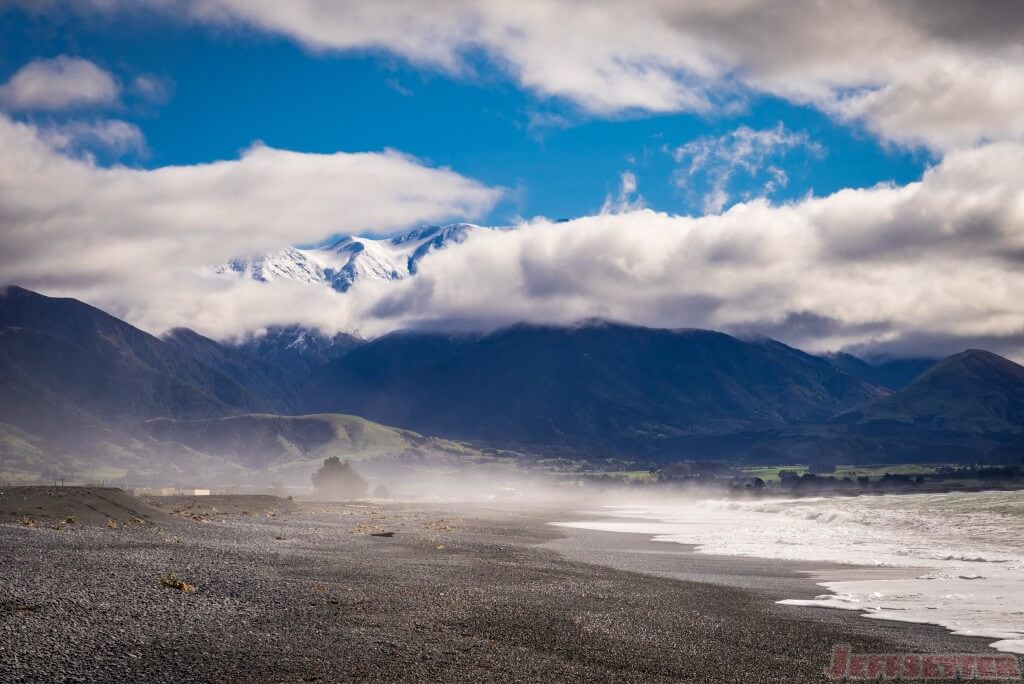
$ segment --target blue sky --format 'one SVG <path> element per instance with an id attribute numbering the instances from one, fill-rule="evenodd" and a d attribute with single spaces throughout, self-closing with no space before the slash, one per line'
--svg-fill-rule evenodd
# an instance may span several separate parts
<path id="1" fill-rule="evenodd" d="M 771 95 L 747 94 L 742 112 L 709 114 L 629 112 L 597 117 L 564 99 L 539 96 L 523 88 L 487 58 L 472 57 L 469 74 L 453 75 L 416 65 L 380 50 L 337 53 L 311 50 L 289 39 L 242 28 L 210 30 L 149 15 L 131 14 L 99 19 L 36 17 L 12 12 L 3 16 L 3 34 L 14 39 L 0 42 L 0 81 L 34 59 L 71 55 L 86 58 L 125 81 L 138 74 L 156 75 L 169 86 L 165 103 L 145 103 L 127 96 L 115 115 L 138 126 L 146 137 L 147 154 L 112 155 L 96 150 L 101 163 L 122 163 L 151 168 L 234 158 L 256 140 L 274 147 L 305 152 L 372 151 L 393 148 L 507 191 L 505 197 L 481 222 L 506 225 L 521 217 L 571 218 L 597 212 L 608 195 L 617 192 L 622 172 L 634 173 L 646 206 L 670 213 L 698 215 L 711 181 L 699 175 L 680 189 L 671 150 L 705 136 L 718 137 L 742 125 L 758 131 L 782 125 L 821 147 L 816 154 L 799 148 L 770 160 L 787 174 L 788 183 L 769 194 L 775 202 L 831 193 L 845 187 L 868 187 L 881 182 L 905 183 L 917 178 L 934 157 L 926 151 L 883 142 L 854 125 L 838 122 L 813 107 L 793 104 Z M 764 194 L 763 178 L 734 173 L 728 203 Z M 45 123 L 78 114 L 29 114 L 24 118 Z"/>

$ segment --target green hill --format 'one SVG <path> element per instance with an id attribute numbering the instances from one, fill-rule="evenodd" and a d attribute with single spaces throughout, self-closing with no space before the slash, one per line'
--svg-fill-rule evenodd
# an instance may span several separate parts
<path id="1" fill-rule="evenodd" d="M 1024 427 L 1024 367 L 990 352 L 979 350 L 968 350 L 942 360 L 897 393 L 870 402 L 840 416 L 840 421 L 864 426 L 874 424 L 896 424 L 937 431 L 975 434 L 1020 432 Z"/>
<path id="2" fill-rule="evenodd" d="M 337 414 L 322 414 L 299 416 L 285 416 L 262 414 L 252 414 L 232 417 L 193 420 L 153 419 L 145 422 L 142 426 L 148 435 L 161 444 L 176 444 L 216 457 L 243 468 L 253 470 L 271 470 L 318 461 L 334 455 L 354 462 L 382 458 L 417 457 L 426 454 L 441 454 L 463 459 L 478 458 L 480 453 L 455 442 L 423 436 L 415 432 L 387 427 L 356 416 Z"/>

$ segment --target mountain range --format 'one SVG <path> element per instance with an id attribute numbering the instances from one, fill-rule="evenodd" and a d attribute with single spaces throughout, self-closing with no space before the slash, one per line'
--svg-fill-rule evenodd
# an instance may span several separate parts
<path id="1" fill-rule="evenodd" d="M 259 357 L 279 358 L 276 344 L 225 345 L 180 328 L 159 339 L 80 301 L 47 297 L 12 286 L 0 298 L 0 464 L 1 478 L 28 473 L 84 474 L 96 479 L 230 478 L 234 482 L 253 476 L 284 477 L 291 468 L 297 481 L 305 482 L 321 452 L 333 450 L 353 459 L 406 452 L 465 455 L 465 447 L 382 426 L 351 416 L 296 416 L 307 402 L 308 385 L 301 370 L 302 363 L 316 364 L 345 339 L 319 336 L 314 330 L 291 336 L 295 343 L 278 364 Z M 246 427 L 245 453 L 224 449 L 223 432 L 210 429 L 210 419 Z"/>
<path id="2" fill-rule="evenodd" d="M 430 433 L 489 442 L 599 449 L 643 450 L 673 436 L 727 434 L 750 429 L 828 420 L 839 412 L 884 395 L 886 390 L 872 386 L 822 359 L 770 340 L 745 341 L 720 333 L 701 330 L 658 330 L 595 321 L 568 327 L 517 325 L 484 335 L 449 335 L 433 333 L 397 333 L 370 341 L 323 367 L 314 380 L 319 405 Z"/>
<path id="3" fill-rule="evenodd" d="M 478 460 L 493 447 L 535 454 L 568 454 L 575 458 L 623 457 L 652 462 L 709 458 L 751 462 L 861 462 L 1018 460 L 1024 448 L 1024 367 L 989 352 L 972 349 L 937 362 L 924 359 L 869 362 L 847 355 L 815 356 L 769 339 L 742 339 L 714 331 L 652 329 L 591 320 L 571 326 L 516 325 L 487 333 L 398 332 L 371 340 L 288 326 L 229 345 L 181 328 L 157 338 L 87 304 L 9 287 L 0 299 L 0 472 L 106 473 L 112 478 L 165 477 L 193 472 L 224 478 L 293 477 L 301 480 L 324 453 L 367 459 Z"/>

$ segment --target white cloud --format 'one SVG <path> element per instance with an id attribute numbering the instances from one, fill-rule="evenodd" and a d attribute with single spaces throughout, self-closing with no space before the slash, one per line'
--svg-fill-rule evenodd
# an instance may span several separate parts
<path id="1" fill-rule="evenodd" d="M 625 171 L 620 174 L 620 183 L 617 195 L 608 194 L 605 199 L 600 213 L 617 213 L 640 210 L 645 206 L 643 198 L 638 192 L 638 186 L 635 174 L 630 171 Z"/>
<path id="2" fill-rule="evenodd" d="M 751 179 L 760 180 L 760 195 L 769 196 L 789 182 L 785 171 L 769 161 L 774 158 L 781 157 L 796 148 L 803 148 L 813 155 L 822 156 L 825 148 L 810 139 L 805 133 L 788 132 L 780 121 L 773 129 L 755 130 L 743 125 L 719 137 L 702 137 L 679 146 L 671 152 L 676 162 L 683 165 L 674 176 L 675 184 L 681 188 L 692 186 L 695 180 L 706 182 L 709 187 L 703 197 L 702 205 L 704 213 L 720 213 L 731 198 L 729 186 L 737 171 L 742 171 Z"/>
<path id="3" fill-rule="evenodd" d="M 1019 356 L 1024 355 L 1024 69 L 1024 4 L 949 1 L 825 3 L 810 0 L 776 3 L 741 0 L 610 2 L 456 0 L 328 3 L 317 0 L 78 0 L 74 4 L 108 11 L 145 6 L 196 22 L 252 28 L 290 37 L 313 51 L 381 50 L 470 79 L 477 54 L 485 53 L 523 86 L 543 96 L 567 99 L 593 114 L 615 116 L 630 111 L 729 111 L 752 93 L 767 93 L 819 108 L 840 120 L 862 124 L 881 139 L 903 145 L 923 145 L 946 154 L 918 183 L 839 192 L 779 206 L 759 199 L 726 208 L 735 194 L 728 182 L 739 172 L 761 176 L 765 195 L 788 180 L 772 156 L 807 142 L 782 129 L 745 132 L 703 142 L 678 154 L 680 163 L 715 180 L 704 202 L 713 215 L 691 218 L 639 209 L 635 178 L 627 172 L 601 214 L 559 224 L 539 220 L 513 230 L 484 232 L 421 260 L 417 276 L 394 284 L 359 283 L 346 295 L 304 286 L 203 278 L 203 267 L 237 256 L 316 239 L 333 232 L 397 230 L 410 224 L 484 213 L 499 193 L 446 169 L 432 169 L 396 152 L 313 155 L 255 146 L 237 160 L 150 170 L 102 168 L 54 149 L 71 145 L 0 116 L 0 280 L 84 298 L 155 331 L 184 324 L 214 335 L 230 335 L 274 322 L 298 322 L 375 334 L 407 326 L 486 327 L 519 321 L 566 322 L 596 316 L 649 325 L 765 332 L 811 349 L 907 344 L 908 339 L 1000 340 Z M 6 106 L 41 109 L 117 99 L 83 87 L 89 79 L 71 79 L 63 99 L 17 75 L 3 89 Z"/>
<path id="4" fill-rule="evenodd" d="M 115 103 L 121 90 L 115 78 L 109 73 L 88 60 L 65 56 L 61 56 L 51 59 L 39 59 L 31 62 L 20 69 L 0 88 L 0 104 L 11 110 L 58 110 L 77 107 Z"/>
<path id="5" fill-rule="evenodd" d="M 421 260 L 416 277 L 389 285 L 358 285 L 351 290 L 353 319 L 368 335 L 405 327 L 487 327 L 522 321 L 565 323 L 589 317 L 603 317 L 650 326 L 699 327 L 742 332 L 762 332 L 811 349 L 826 350 L 853 345 L 892 346 L 912 335 L 948 340 L 1003 340 L 1004 351 L 1024 356 L 1024 310 L 1018 305 L 1024 295 L 1024 144 L 1002 143 L 952 154 L 913 184 L 840 191 L 830 196 L 775 206 L 763 200 L 737 205 L 720 215 L 686 218 L 647 210 L 594 216 L 561 223 L 537 221 L 514 230 L 485 232 Z"/>
<path id="6" fill-rule="evenodd" d="M 206 267 L 235 256 L 314 239 L 330 232 L 363 229 L 386 231 L 447 216 L 481 214 L 496 200 L 497 192 L 447 170 L 428 168 L 399 153 L 308 155 L 256 146 L 234 161 L 151 170 L 103 168 L 59 154 L 41 140 L 36 128 L 0 117 L 0 226 L 0 280 L 88 300 L 154 332 L 182 324 L 222 338 L 286 321 L 373 335 L 404 327 L 487 328 L 519 321 L 567 323 L 591 316 L 647 325 L 765 333 L 817 351 L 852 346 L 906 348 L 910 339 L 924 339 L 948 352 L 956 340 L 978 340 L 1019 357 L 1024 353 L 1024 274 L 1024 143 L 1006 142 L 953 152 L 913 184 L 853 190 L 776 206 L 764 200 L 735 205 L 724 213 L 693 218 L 632 209 L 555 223 L 541 219 L 510 230 L 484 231 L 420 261 L 415 277 L 392 283 L 360 282 L 344 295 L 316 286 L 208 277 Z M 621 177 L 621 196 L 636 195 L 635 178 Z"/>
<path id="7" fill-rule="evenodd" d="M 868 0 L 854 3 L 826 3 L 810 0 L 780 3 L 763 0 L 655 0 L 640 3 L 563 0 L 453 0 L 372 2 L 305 0 L 79 0 L 75 5 L 110 11 L 119 6 L 137 11 L 141 3 L 174 16 L 217 25 L 242 25 L 289 37 L 315 51 L 381 50 L 396 54 L 416 63 L 462 75 L 473 74 L 467 54 L 486 53 L 523 86 L 541 95 L 566 99 L 597 115 L 616 115 L 628 111 L 729 111 L 750 92 L 767 93 L 821 108 L 844 121 L 859 122 L 886 141 L 941 150 L 995 140 L 1024 138 L 1024 4 L 1011 2 L 907 1 Z"/>
<path id="8" fill-rule="evenodd" d="M 129 154 L 145 154 L 147 150 L 145 137 L 140 129 L 132 123 L 114 119 L 92 121 L 70 121 L 63 124 L 48 126 L 41 129 L 39 135 L 49 145 L 55 149 L 70 153 L 84 152 L 88 155 L 93 150 L 100 148 L 118 155 Z"/>
<path id="9" fill-rule="evenodd" d="M 207 324 L 207 332 L 223 334 L 268 320 L 316 314 L 328 321 L 344 308 L 328 295 L 292 291 L 292 296 L 252 289 L 247 284 L 221 285 L 203 277 L 205 267 L 237 256 L 315 240 L 330 233 L 369 231 L 384 233 L 450 217 L 475 217 L 489 209 L 501 193 L 444 168 L 430 168 L 399 152 L 304 154 L 255 145 L 237 160 L 145 170 L 120 167 L 105 168 L 57 152 L 35 127 L 0 117 L 0 268 L 0 282 L 79 296 L 155 330 L 171 325 Z M 261 292 L 267 301 L 257 304 Z"/>

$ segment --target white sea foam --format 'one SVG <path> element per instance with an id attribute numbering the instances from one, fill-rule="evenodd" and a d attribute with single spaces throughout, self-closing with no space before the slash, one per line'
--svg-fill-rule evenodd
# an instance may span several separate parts
<path id="1" fill-rule="evenodd" d="M 1024 654 L 1024 492 L 987 492 L 869 497 L 739 501 L 727 500 L 697 500 L 671 505 L 620 506 L 603 509 L 609 519 L 557 524 L 562 526 L 653 535 L 659 540 L 696 545 L 698 552 L 792 560 L 833 562 L 861 566 L 923 569 L 903 579 L 876 579 L 867 572 L 862 580 L 832 581 L 820 582 L 828 592 L 812 600 L 788 600 L 781 603 L 857 610 L 872 618 L 942 625 L 957 634 L 995 639 L 994 648 Z"/>

